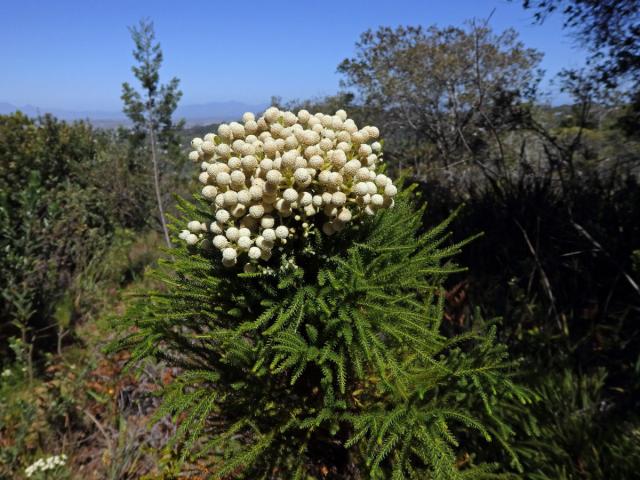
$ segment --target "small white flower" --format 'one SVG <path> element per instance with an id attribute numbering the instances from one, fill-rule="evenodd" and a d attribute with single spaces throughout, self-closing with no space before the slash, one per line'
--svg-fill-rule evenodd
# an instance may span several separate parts
<path id="1" fill-rule="evenodd" d="M 236 259 L 237 257 L 237 252 L 234 248 L 230 247 L 227 247 L 222 250 L 222 256 L 224 260 L 228 261 L 232 261 Z"/>

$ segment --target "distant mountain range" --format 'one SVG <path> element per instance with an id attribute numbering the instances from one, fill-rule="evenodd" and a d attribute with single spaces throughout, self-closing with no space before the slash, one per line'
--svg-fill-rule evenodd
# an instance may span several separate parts
<path id="1" fill-rule="evenodd" d="M 203 125 L 227 121 L 238 120 L 246 111 L 259 113 L 263 111 L 270 105 L 266 103 L 254 105 L 236 101 L 227 101 L 225 102 L 211 102 L 203 104 L 186 105 L 178 107 L 174 116 L 176 119 L 184 118 L 188 125 Z M 60 119 L 69 121 L 76 120 L 87 120 L 96 126 L 107 128 L 123 125 L 127 125 L 129 121 L 121 111 L 85 110 L 71 110 L 52 108 L 46 108 L 30 105 L 17 106 L 7 102 L 0 102 L 0 114 L 8 114 L 19 110 L 29 116 L 36 116 L 50 113 Z"/>

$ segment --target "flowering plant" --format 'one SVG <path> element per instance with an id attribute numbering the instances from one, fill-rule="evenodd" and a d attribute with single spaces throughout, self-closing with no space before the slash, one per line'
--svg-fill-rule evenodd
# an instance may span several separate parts
<path id="1" fill-rule="evenodd" d="M 208 478 L 284 479 L 414 479 L 494 478 L 495 466 L 469 454 L 458 439 L 497 440 L 502 446 L 513 433 L 492 406 L 497 399 L 527 402 L 529 395 L 508 379 L 511 364 L 492 330 L 448 337 L 441 328 L 444 315 L 444 282 L 449 274 L 461 271 L 450 259 L 464 244 L 447 245 L 447 228 L 454 216 L 424 232 L 423 209 L 415 209 L 411 188 L 399 191 L 382 172 L 380 134 L 375 127 L 358 128 L 342 110 L 333 115 L 284 112 L 272 107 L 257 119 L 246 113 L 243 123 L 222 124 L 216 133 L 194 140 L 190 158 L 201 165 L 202 192 L 192 202 L 180 201 L 182 231 L 174 227 L 182 241 L 157 274 L 166 284 L 165 292 L 150 292 L 130 307 L 124 321 L 128 333 L 112 348 L 130 350 L 132 363 L 152 356 L 180 369 L 178 376 L 164 389 L 164 401 L 155 418 L 171 415 L 179 424 L 173 442 L 184 458 L 205 463 Z"/>
<path id="2" fill-rule="evenodd" d="M 200 243 L 206 247 L 211 245 L 222 251 L 222 263 L 229 268 L 246 254 L 245 271 L 253 271 L 256 261 L 270 259 L 275 244 L 285 245 L 291 237 L 308 235 L 317 225 L 328 236 L 341 231 L 345 225 L 393 205 L 397 189 L 386 175 L 375 172 L 380 165 L 382 145 L 376 140 L 380 134 L 376 127 L 368 126 L 360 129 L 344 110 L 328 115 L 300 110 L 297 114 L 272 107 L 256 120 L 252 113 L 245 113 L 242 123 L 220 124 L 217 135 L 211 133 L 192 141 L 193 150 L 188 157 L 195 162 L 201 162 L 200 182 L 204 184 L 201 195 L 211 203 L 216 220 L 209 224 L 199 219 L 190 221 L 179 236 L 190 245 Z"/>

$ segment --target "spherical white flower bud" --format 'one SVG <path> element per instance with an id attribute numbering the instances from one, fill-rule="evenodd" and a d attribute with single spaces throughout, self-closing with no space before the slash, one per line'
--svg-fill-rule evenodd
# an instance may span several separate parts
<path id="1" fill-rule="evenodd" d="M 264 215 L 265 211 L 264 206 L 260 204 L 256 204 L 249 207 L 249 215 L 254 218 L 257 219 L 261 218 Z"/>
<path id="2" fill-rule="evenodd" d="M 346 165 L 347 161 L 347 157 L 345 151 L 340 149 L 336 150 L 334 150 L 330 158 L 332 163 L 336 169 L 338 169 L 342 168 Z"/>
<path id="3" fill-rule="evenodd" d="M 267 228 L 263 230 L 262 235 L 265 240 L 270 241 L 274 241 L 278 237 L 277 236 L 275 232 L 272 228 Z"/>
<path id="4" fill-rule="evenodd" d="M 275 230 L 275 235 L 280 239 L 286 239 L 289 235 L 289 230 L 286 226 L 280 225 Z M 264 237 L 264 232 L 263 235 Z"/>
<path id="5" fill-rule="evenodd" d="M 195 245 L 198 241 L 198 236 L 192 233 L 188 235 L 187 234 L 186 240 L 185 238 L 187 244 L 190 245 Z"/>
<path id="6" fill-rule="evenodd" d="M 250 237 L 246 236 L 241 236 L 237 241 L 237 243 L 238 247 L 244 250 L 248 250 L 251 246 L 253 242 L 252 241 Z"/>
<path id="7" fill-rule="evenodd" d="M 346 202 L 347 198 L 345 194 L 345 193 L 338 191 L 332 194 L 332 198 L 331 203 L 336 206 L 343 206 Z"/>
<path id="8" fill-rule="evenodd" d="M 377 193 L 377 188 L 374 182 L 370 181 L 369 180 L 366 184 L 368 188 L 368 193 L 371 195 L 375 195 L 373 194 Z"/>
<path id="9" fill-rule="evenodd" d="M 368 193 L 362 197 L 361 196 L 361 200 L 362 204 L 367 205 L 369 204 L 371 199 L 371 195 Z"/>
<path id="10" fill-rule="evenodd" d="M 289 126 L 291 126 L 298 122 L 298 117 L 293 112 L 287 111 L 288 112 L 284 112 L 283 117 L 284 123 Z"/>
<path id="11" fill-rule="evenodd" d="M 207 173 L 215 179 L 218 173 L 222 171 L 222 164 L 215 162 L 217 163 L 210 163 L 207 168 Z"/>
<path id="12" fill-rule="evenodd" d="M 200 159 L 200 155 L 198 151 L 191 151 L 188 156 L 188 157 L 191 161 L 196 162 Z"/>
<path id="13" fill-rule="evenodd" d="M 234 140 L 231 146 L 232 150 L 237 153 L 240 153 L 245 143 L 246 142 L 242 139 L 237 139 L 235 140 Z"/>
<path id="14" fill-rule="evenodd" d="M 391 183 L 390 179 L 385 175 L 383 174 L 378 174 L 375 179 L 374 181 L 377 186 L 381 188 L 383 188 L 387 185 Z"/>
<path id="15" fill-rule="evenodd" d="M 187 226 L 188 230 L 193 233 L 197 233 L 200 232 L 201 228 L 201 222 L 197 221 L 193 220 L 195 221 L 190 221 Z"/>
<path id="16" fill-rule="evenodd" d="M 219 209 L 216 213 L 215 216 L 216 220 L 221 223 L 225 223 L 230 219 L 230 215 L 228 211 L 223 209 Z"/>
<path id="17" fill-rule="evenodd" d="M 284 132 L 285 127 L 284 127 L 279 123 L 274 123 L 270 125 L 270 131 L 275 139 L 279 137 L 284 136 L 283 132 Z"/>
<path id="18" fill-rule="evenodd" d="M 355 184 L 354 189 L 357 195 L 362 196 L 368 194 L 368 185 L 364 182 L 360 182 Z"/>
<path id="19" fill-rule="evenodd" d="M 244 173 L 240 170 L 236 170 L 232 172 L 230 176 L 231 182 L 237 185 L 244 184 L 246 178 Z"/>
<path id="20" fill-rule="evenodd" d="M 378 152 L 381 151 L 382 147 L 381 143 L 379 142 L 375 142 L 371 144 L 371 147 L 374 152 Z"/>
<path id="21" fill-rule="evenodd" d="M 308 122 L 311 117 L 310 113 L 307 110 L 303 109 L 298 112 L 297 117 L 300 122 L 304 124 Z"/>
<path id="22" fill-rule="evenodd" d="M 299 142 L 294 135 L 289 135 L 285 140 L 285 145 L 287 149 L 294 149 L 298 147 L 299 146 Z"/>
<path id="23" fill-rule="evenodd" d="M 221 250 L 228 246 L 229 243 L 226 237 L 222 235 L 216 235 L 213 239 L 213 245 L 217 248 Z"/>
<path id="24" fill-rule="evenodd" d="M 256 121 L 250 120 L 245 123 L 244 127 L 246 132 L 250 134 L 256 133 L 259 129 L 258 123 Z"/>
<path id="25" fill-rule="evenodd" d="M 298 154 L 297 150 L 289 150 L 282 155 L 281 160 L 281 164 L 283 168 L 292 169 L 294 168 Z"/>
<path id="26" fill-rule="evenodd" d="M 192 148 L 197 149 L 202 146 L 203 142 L 203 139 L 197 137 L 193 139 L 192 138 L 191 144 Z"/>
<path id="27" fill-rule="evenodd" d="M 268 140 L 264 142 L 263 149 L 264 153 L 270 157 L 272 157 L 278 151 L 278 147 L 275 141 L 271 140 Z"/>
<path id="28" fill-rule="evenodd" d="M 327 138 L 322 138 L 324 139 L 320 140 L 319 145 L 320 149 L 326 152 L 327 151 L 331 150 L 332 147 L 333 149 L 334 142 L 331 140 Z"/>
<path id="29" fill-rule="evenodd" d="M 230 156 L 232 151 L 230 146 L 224 143 L 221 143 L 215 147 L 215 153 L 220 156 L 220 157 L 225 159 L 229 157 Z"/>
<path id="30" fill-rule="evenodd" d="M 350 143 L 342 141 L 343 142 L 338 143 L 336 147 L 336 149 L 341 150 L 346 153 L 350 152 L 352 147 Z"/>
<path id="31" fill-rule="evenodd" d="M 266 216 L 263 216 L 260 223 L 262 227 L 266 229 L 270 229 L 274 227 L 275 221 L 273 217 L 269 215 L 264 215 Z"/>
<path id="32" fill-rule="evenodd" d="M 331 193 L 327 192 L 323 192 L 321 196 L 322 202 L 323 205 L 327 205 L 331 204 L 332 200 L 333 197 Z"/>
<path id="33" fill-rule="evenodd" d="M 228 239 L 228 240 L 233 242 L 237 241 L 240 236 L 239 231 L 239 229 L 235 227 L 230 227 L 226 230 L 225 234 Z"/>
<path id="34" fill-rule="evenodd" d="M 230 247 L 228 247 L 223 249 L 222 254 L 224 260 L 231 261 L 236 259 L 237 257 L 237 252 L 234 248 Z"/>
<path id="35" fill-rule="evenodd" d="M 255 246 L 254 246 L 250 248 L 249 249 L 248 254 L 249 258 L 255 260 L 259 259 L 262 253 L 261 249 Z"/>
<path id="36" fill-rule="evenodd" d="M 371 205 L 367 205 L 364 210 L 365 213 L 370 216 L 375 215 L 375 210 Z"/>
<path id="37" fill-rule="evenodd" d="M 341 174 L 337 172 L 331 172 L 329 176 L 329 183 L 332 187 L 336 188 L 342 184 L 343 182 L 343 178 Z"/>
<path id="38" fill-rule="evenodd" d="M 217 207 L 222 208 L 225 206 L 225 202 L 224 195 L 223 193 L 219 193 L 215 198 L 215 203 Z"/>
<path id="39" fill-rule="evenodd" d="M 296 182 L 300 183 L 304 183 L 308 181 L 310 177 L 309 173 L 308 172 L 305 168 L 299 168 L 295 170 L 294 174 L 294 178 Z"/>
<path id="40" fill-rule="evenodd" d="M 232 170 L 236 170 L 240 168 L 241 168 L 241 160 L 237 157 L 230 157 L 227 163 L 228 167 Z"/>
<path id="41" fill-rule="evenodd" d="M 321 134 L 323 137 L 333 141 L 334 140 L 336 139 L 336 133 L 332 130 L 327 128 L 322 131 Z"/>
<path id="42" fill-rule="evenodd" d="M 258 164 L 258 162 L 255 156 L 251 155 L 246 155 L 248 156 L 243 157 L 241 161 L 241 165 L 244 170 L 248 172 L 252 172 L 257 168 Z"/>
<path id="43" fill-rule="evenodd" d="M 223 225 L 217 222 L 213 222 L 210 224 L 209 231 L 215 234 L 219 234 L 223 233 Z"/>
<path id="44" fill-rule="evenodd" d="M 349 161 L 344 165 L 343 169 L 343 173 L 349 176 L 353 176 L 354 175 L 358 172 L 361 167 L 361 163 L 357 160 L 354 159 Z"/>
<path id="45" fill-rule="evenodd" d="M 344 122 L 347 118 L 348 117 L 346 111 L 342 109 L 340 109 L 336 111 L 335 115 L 341 119 Z"/>
<path id="46" fill-rule="evenodd" d="M 379 137 L 379 130 L 377 127 L 373 126 L 368 126 L 364 128 L 367 130 L 368 134 L 371 139 L 375 139 Z"/>
<path id="47" fill-rule="evenodd" d="M 207 155 L 212 155 L 216 152 L 216 147 L 214 143 L 210 141 L 205 141 L 201 146 L 202 151 Z"/>
<path id="48" fill-rule="evenodd" d="M 240 237 L 250 237 L 251 233 L 251 231 L 249 228 L 243 227 L 238 230 L 238 233 Z"/>
<path id="49" fill-rule="evenodd" d="M 179 235 L 179 238 L 183 240 L 186 240 L 186 237 L 190 234 L 189 230 L 182 230 Z"/>
<path id="50" fill-rule="evenodd" d="M 352 119 L 346 119 L 343 125 L 343 129 L 350 133 L 353 136 L 354 133 L 358 131 L 358 129 L 355 123 Z"/>
<path id="51" fill-rule="evenodd" d="M 237 122 L 230 122 L 229 126 L 232 132 L 234 138 L 241 138 L 245 136 L 245 130 L 243 125 Z"/>
<path id="52" fill-rule="evenodd" d="M 386 185 L 384 190 L 384 194 L 389 197 L 393 197 L 397 194 L 397 190 L 396 186 L 392 184 L 387 184 L 389 185 Z"/>
<path id="53" fill-rule="evenodd" d="M 338 218 L 340 221 L 345 223 L 350 221 L 352 218 L 352 214 L 350 210 L 346 208 L 344 208 L 338 213 Z"/>
<path id="54" fill-rule="evenodd" d="M 318 181 L 322 184 L 329 184 L 331 172 L 328 170 L 322 170 L 318 175 Z"/>
<path id="55" fill-rule="evenodd" d="M 384 197 L 381 195 L 376 193 L 371 196 L 371 204 L 375 207 L 382 207 L 384 202 Z"/>
<path id="56" fill-rule="evenodd" d="M 251 196 L 252 200 L 257 201 L 261 199 L 263 195 L 263 188 L 258 185 L 254 184 L 249 188 L 249 192 Z"/>
<path id="57" fill-rule="evenodd" d="M 206 185 L 202 190 L 202 196 L 208 199 L 215 199 L 215 198 L 217 194 L 217 188 L 211 185 Z"/>
<path id="58" fill-rule="evenodd" d="M 287 188 L 283 193 L 283 199 L 288 202 L 290 203 L 295 202 L 298 198 L 298 193 L 295 189 L 291 188 Z"/>
<path id="59" fill-rule="evenodd" d="M 304 207 L 304 214 L 307 216 L 312 216 L 316 214 L 317 212 L 313 205 L 308 205 Z"/>
<path id="60" fill-rule="evenodd" d="M 244 189 L 237 192 L 237 202 L 242 204 L 246 206 L 250 204 L 252 202 L 252 198 L 251 194 L 249 190 Z"/>
<path id="61" fill-rule="evenodd" d="M 302 143 L 309 146 L 317 144 L 320 140 L 320 137 L 318 133 L 312 130 L 305 130 L 302 135 Z"/>
<path id="62" fill-rule="evenodd" d="M 228 173 L 224 172 L 219 172 L 216 176 L 216 183 L 221 186 L 226 186 L 230 184 L 231 182 L 231 177 Z"/>
<path id="63" fill-rule="evenodd" d="M 365 157 L 371 154 L 372 154 L 372 147 L 367 144 L 361 144 L 358 150 L 359 155 Z"/>
<path id="64" fill-rule="evenodd" d="M 355 176 L 357 180 L 364 181 L 368 181 L 370 173 L 369 169 L 365 167 L 361 167 L 357 172 Z"/>
<path id="65" fill-rule="evenodd" d="M 312 202 L 312 195 L 308 192 L 305 191 L 300 195 L 299 200 L 299 204 L 304 207 L 305 206 L 310 205 Z"/>
<path id="66" fill-rule="evenodd" d="M 207 171 L 209 166 L 210 166 L 210 163 L 203 161 L 201 164 L 201 170 L 203 171 Z"/>
<path id="67" fill-rule="evenodd" d="M 242 119 L 244 122 L 255 121 L 255 115 L 251 112 L 246 112 L 242 115 Z"/>
<path id="68" fill-rule="evenodd" d="M 339 142 L 345 142 L 350 144 L 351 142 L 351 134 L 345 130 L 341 130 L 336 133 L 336 140 Z"/>
<path id="69" fill-rule="evenodd" d="M 238 202 L 238 193 L 232 190 L 227 190 L 229 191 L 224 192 L 223 197 L 224 195 L 224 206 L 227 207 L 231 207 L 235 206 Z"/>
<path id="70" fill-rule="evenodd" d="M 229 125 L 222 123 L 224 124 L 220 124 L 217 131 L 219 136 L 222 138 L 227 140 L 232 138 L 232 131 Z"/>
<path id="71" fill-rule="evenodd" d="M 375 167 L 378 157 L 374 154 L 370 154 L 372 155 L 367 156 L 366 162 L 368 167 Z"/>
<path id="72" fill-rule="evenodd" d="M 317 169 L 321 169 L 324 164 L 324 159 L 319 155 L 314 155 L 309 158 L 309 160 L 308 165 L 313 168 Z"/>
<path id="73" fill-rule="evenodd" d="M 278 108 L 274 107 L 270 107 L 265 110 L 264 115 L 265 120 L 270 123 L 273 123 L 277 121 L 279 116 L 280 116 L 280 112 Z"/>
<path id="74" fill-rule="evenodd" d="M 201 184 L 207 184 L 209 179 L 209 174 L 206 172 L 201 172 L 198 178 Z"/>
<path id="75" fill-rule="evenodd" d="M 271 170 L 267 172 L 266 177 L 267 182 L 273 185 L 277 185 L 281 182 L 282 178 L 282 175 L 280 171 L 276 170 Z"/>
<path id="76" fill-rule="evenodd" d="M 318 207 L 322 206 L 323 202 L 322 196 L 320 195 L 314 195 L 312 198 L 312 202 L 313 206 Z"/>
<path id="77" fill-rule="evenodd" d="M 323 126 L 320 124 L 316 124 L 310 129 L 314 132 L 315 132 L 319 135 L 321 134 L 323 130 Z"/>

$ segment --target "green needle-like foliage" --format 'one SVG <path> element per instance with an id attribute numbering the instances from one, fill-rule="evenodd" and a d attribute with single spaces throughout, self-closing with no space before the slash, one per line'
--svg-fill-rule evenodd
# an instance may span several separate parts
<path id="1" fill-rule="evenodd" d="M 267 267 L 255 274 L 223 267 L 215 251 L 184 246 L 171 250 L 172 257 L 156 273 L 166 286 L 165 291 L 147 293 L 128 310 L 125 323 L 128 333 L 113 348 L 131 350 L 134 364 L 149 357 L 179 368 L 180 374 L 164 391 L 164 403 L 157 416 L 172 415 L 179 424 L 174 441 L 185 459 L 205 458 L 210 464 L 212 478 L 283 479 L 337 478 L 450 479 L 500 478 L 509 465 L 477 464 L 472 447 L 485 442 L 499 442 L 509 459 L 511 429 L 491 405 L 529 401 L 529 395 L 511 382 L 513 366 L 491 330 L 447 338 L 442 332 L 445 278 L 462 269 L 450 260 L 463 245 L 449 243 L 447 229 L 454 216 L 426 232 L 421 232 L 423 209 L 414 208 L 410 191 L 401 193 L 394 208 L 382 212 L 331 237 L 318 233 L 297 241 L 294 255 L 275 252 Z M 206 205 L 197 198 L 195 203 L 180 202 L 186 218 L 212 218 Z M 511 469 L 520 467 L 515 457 L 511 456 Z"/>

